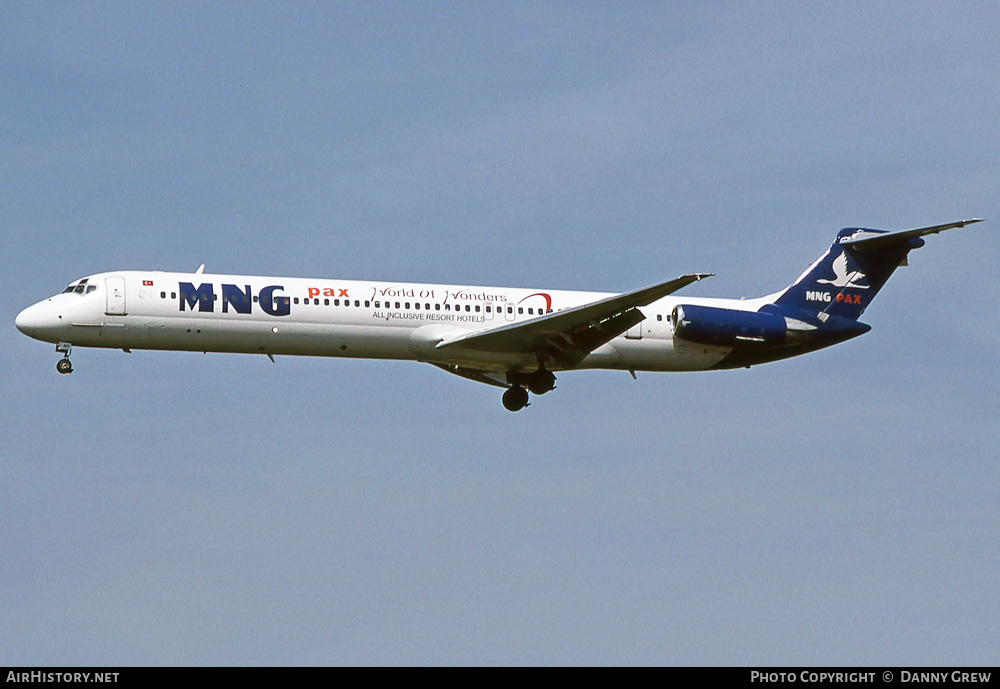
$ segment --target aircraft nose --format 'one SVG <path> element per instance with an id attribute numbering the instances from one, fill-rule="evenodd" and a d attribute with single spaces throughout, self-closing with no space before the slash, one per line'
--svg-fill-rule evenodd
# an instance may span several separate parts
<path id="1" fill-rule="evenodd" d="M 51 328 L 53 324 L 50 311 L 47 307 L 46 302 L 40 302 L 25 309 L 18 314 L 15 319 L 15 325 L 18 330 L 29 337 L 39 338 L 45 328 Z"/>
<path id="2" fill-rule="evenodd" d="M 28 307 L 20 312 L 15 319 L 15 325 L 17 329 L 25 335 L 32 336 L 34 330 L 36 318 L 34 311 L 35 307 Z"/>

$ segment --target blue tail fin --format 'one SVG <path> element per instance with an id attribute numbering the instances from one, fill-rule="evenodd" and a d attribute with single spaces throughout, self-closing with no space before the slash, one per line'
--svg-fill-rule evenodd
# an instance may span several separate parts
<path id="1" fill-rule="evenodd" d="M 907 254 L 912 249 L 923 245 L 924 241 L 918 237 L 908 237 L 901 241 L 885 242 L 877 248 L 862 250 L 860 245 L 851 244 L 852 237 L 870 238 L 890 234 L 885 231 L 859 228 L 845 228 L 840 231 L 830 249 L 824 254 L 775 300 L 776 305 L 798 309 L 814 314 L 824 313 L 854 320 L 858 319 L 897 267 L 905 264 Z"/>

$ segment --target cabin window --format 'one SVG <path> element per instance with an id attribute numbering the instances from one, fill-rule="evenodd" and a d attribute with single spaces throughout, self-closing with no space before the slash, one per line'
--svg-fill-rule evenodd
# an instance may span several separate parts
<path id="1" fill-rule="evenodd" d="M 657 321 L 662 321 L 663 319 L 663 318 L 662 314 L 657 314 Z"/>
<path id="2" fill-rule="evenodd" d="M 414 305 L 416 310 L 420 310 L 421 307 L 419 303 L 415 303 Z"/>
<path id="3" fill-rule="evenodd" d="M 166 293 L 162 291 L 161 291 L 160 295 L 161 299 L 165 299 L 166 297 Z"/>
<path id="4" fill-rule="evenodd" d="M 524 311 L 523 307 L 518 307 L 518 314 L 523 314 L 524 312 Z"/>
<path id="5" fill-rule="evenodd" d="M 330 301 L 327 297 L 325 300 L 324 298 L 324 305 L 326 306 L 330 306 Z"/>
<path id="6" fill-rule="evenodd" d="M 176 292 L 171 292 L 171 299 L 176 299 Z"/>
<path id="7" fill-rule="evenodd" d="M 298 297 L 294 297 L 293 302 L 295 304 L 299 304 L 299 299 Z"/>
<path id="8" fill-rule="evenodd" d="M 393 308 L 399 309 L 400 307 L 400 302 L 395 302 L 395 307 Z"/>
<path id="9" fill-rule="evenodd" d="M 480 307 L 481 306 L 477 305 L 475 307 L 475 312 L 479 313 L 480 311 Z"/>
<path id="10" fill-rule="evenodd" d="M 369 300 L 365 300 L 364 304 L 365 308 L 369 308 L 370 306 L 370 302 Z"/>

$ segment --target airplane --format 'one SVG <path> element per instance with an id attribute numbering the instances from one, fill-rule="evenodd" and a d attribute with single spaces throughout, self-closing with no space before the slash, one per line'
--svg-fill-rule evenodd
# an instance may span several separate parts
<path id="1" fill-rule="evenodd" d="M 977 218 L 952 223 L 896 232 L 863 228 L 843 228 L 830 247 L 785 290 L 755 299 L 681 298 L 672 294 L 713 274 L 694 273 L 622 294 L 552 290 L 205 274 L 203 265 L 194 273 L 119 271 L 94 274 L 72 282 L 65 290 L 18 313 L 15 327 L 34 339 L 56 344 L 59 373 L 72 373 L 71 347 L 246 353 L 268 356 L 289 355 L 425 361 L 458 376 L 503 388 L 502 405 L 512 413 L 529 405 L 529 393 L 538 396 L 555 389 L 556 373 L 586 369 L 637 371 L 695 371 L 749 367 L 822 349 L 869 332 L 870 326 L 857 320 L 897 267 L 906 264 L 909 251 L 925 245 L 924 236 L 983 221 Z"/>

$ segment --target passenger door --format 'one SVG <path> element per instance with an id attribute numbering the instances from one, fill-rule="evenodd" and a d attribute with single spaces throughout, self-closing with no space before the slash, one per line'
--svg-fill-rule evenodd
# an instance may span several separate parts
<path id="1" fill-rule="evenodd" d="M 106 315 L 126 315 L 125 278 L 118 276 L 106 277 L 107 306 L 106 311 Z"/>

